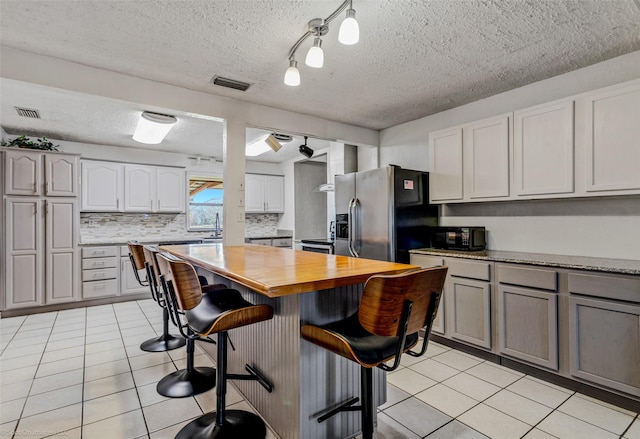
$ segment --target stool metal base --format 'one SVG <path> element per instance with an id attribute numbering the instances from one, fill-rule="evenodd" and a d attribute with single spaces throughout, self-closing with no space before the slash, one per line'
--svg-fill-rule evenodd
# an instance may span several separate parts
<path id="1" fill-rule="evenodd" d="M 171 334 L 163 335 L 158 337 L 144 341 L 140 346 L 140 349 L 147 352 L 163 352 L 176 349 L 185 346 L 186 341 L 183 337 L 179 336 L 175 336 Z"/>
<path id="2" fill-rule="evenodd" d="M 222 425 L 216 425 L 216 412 L 211 412 L 197 418 L 188 424 L 176 435 L 175 439 L 266 439 L 266 428 L 264 423 L 260 417 L 252 413 L 239 410 L 229 410 L 225 412 L 225 423 Z"/>
<path id="3" fill-rule="evenodd" d="M 194 396 L 209 390 L 215 387 L 216 379 L 216 369 L 209 367 L 197 367 L 192 370 L 184 369 L 175 372 L 164 377 L 157 385 L 157 392 L 161 395 L 173 398 L 180 398 Z"/>

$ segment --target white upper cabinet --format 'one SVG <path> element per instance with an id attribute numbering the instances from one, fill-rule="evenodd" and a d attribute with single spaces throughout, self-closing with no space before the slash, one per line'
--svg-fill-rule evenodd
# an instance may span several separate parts
<path id="1" fill-rule="evenodd" d="M 183 169 L 164 167 L 157 167 L 156 174 L 157 203 L 154 207 L 156 212 L 184 212 L 186 208 L 185 204 L 186 186 L 186 175 Z"/>
<path id="2" fill-rule="evenodd" d="M 633 191 L 637 194 L 640 189 L 640 81 L 635 81 L 584 95 L 585 139 L 585 174 L 586 179 L 585 190 L 592 195 L 602 195 L 598 192 L 611 191 L 612 195 L 625 191 Z"/>
<path id="3" fill-rule="evenodd" d="M 467 125 L 463 129 L 463 180 L 465 185 L 463 194 L 465 199 L 489 199 L 505 197 L 509 197 L 509 175 L 510 115 L 506 115 L 484 120 Z"/>
<path id="4" fill-rule="evenodd" d="M 431 169 L 430 176 L 430 202 L 435 203 L 455 203 L 485 201 L 580 197 L 640 194 L 640 78 L 610 87 L 523 109 L 505 115 L 430 133 L 429 148 Z"/>
<path id="5" fill-rule="evenodd" d="M 265 178 L 265 193 L 266 211 L 276 213 L 284 213 L 284 176 L 275 176 L 267 175 Z"/>
<path id="6" fill-rule="evenodd" d="M 124 211 L 124 183 L 123 179 L 124 169 L 124 165 L 119 163 L 92 161 L 82 161 L 82 200 L 81 205 L 83 211 L 97 212 L 101 211 L 120 212 Z"/>
<path id="7" fill-rule="evenodd" d="M 463 196 L 463 186 L 462 161 L 463 157 L 462 138 L 462 128 L 454 128 L 431 133 L 430 138 L 430 154 L 432 169 L 430 176 L 430 201 L 437 201 L 462 200 Z"/>
<path id="8" fill-rule="evenodd" d="M 82 166 L 83 183 L 82 198 L 82 211 L 134 212 L 174 212 L 181 213 L 185 212 L 186 175 L 183 168 L 162 167 L 93 161 L 83 161 Z"/>
<path id="9" fill-rule="evenodd" d="M 125 197 L 124 210 L 130 212 L 152 212 L 154 208 L 154 202 L 156 202 L 156 171 L 154 167 L 141 165 L 130 165 L 126 164 L 124 168 L 124 183 Z"/>
<path id="10" fill-rule="evenodd" d="M 37 196 L 42 194 L 41 181 L 41 172 L 42 154 L 19 151 L 5 151 L 5 193 L 8 195 L 26 195 Z"/>
<path id="11" fill-rule="evenodd" d="M 503 115 L 436 132 L 430 134 L 430 155 L 432 166 L 430 174 L 430 202 L 458 202 L 502 199 L 509 196 L 510 175 L 509 171 L 510 129 L 510 115 Z"/>
<path id="12" fill-rule="evenodd" d="M 45 154 L 45 196 L 70 196 L 75 197 L 78 193 L 78 172 L 79 156 L 56 154 Z"/>
<path id="13" fill-rule="evenodd" d="M 248 213 L 284 213 L 284 176 L 253 174 L 246 174 L 245 181 L 245 211 Z"/>
<path id="14" fill-rule="evenodd" d="M 574 188 L 574 108 L 573 99 L 559 102 L 549 103 L 517 111 L 514 114 L 514 191 L 517 196 L 525 196 L 555 194 L 567 194 L 573 192 Z"/>
<path id="15" fill-rule="evenodd" d="M 5 151 L 5 191 L 6 195 L 49 196 L 77 196 L 77 180 L 78 156 L 59 153 L 45 153 L 34 151 L 22 151 Z M 44 163 L 44 172 L 42 167 Z"/>

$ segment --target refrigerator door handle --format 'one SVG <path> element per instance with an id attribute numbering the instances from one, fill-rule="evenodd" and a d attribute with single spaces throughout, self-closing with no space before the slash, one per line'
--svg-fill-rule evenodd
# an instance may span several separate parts
<path id="1" fill-rule="evenodd" d="M 352 251 L 354 257 L 360 257 L 358 251 L 359 253 L 358 228 L 358 211 L 359 201 L 356 197 L 353 201 L 353 215 L 352 213 L 353 224 L 352 228 L 353 232 L 351 243 Z"/>
<path id="2" fill-rule="evenodd" d="M 354 213 L 353 209 L 355 204 L 355 199 L 353 198 L 349 201 L 348 210 L 348 249 L 351 256 L 356 257 L 353 246 L 354 230 Z"/>

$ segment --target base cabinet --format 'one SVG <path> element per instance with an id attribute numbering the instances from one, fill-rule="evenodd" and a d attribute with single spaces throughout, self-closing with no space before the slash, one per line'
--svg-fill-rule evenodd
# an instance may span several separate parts
<path id="1" fill-rule="evenodd" d="M 450 310 L 451 324 L 451 337 L 482 348 L 491 349 L 491 287 L 489 282 L 463 278 L 452 276 L 447 284 L 448 299 L 448 306 Z"/>
<path id="2" fill-rule="evenodd" d="M 557 294 L 532 289 L 501 285 L 498 289 L 498 341 L 500 353 L 554 370 L 558 370 L 557 296 Z"/>
<path id="3" fill-rule="evenodd" d="M 437 313 L 432 326 L 432 332 L 437 334 L 444 335 L 445 333 L 445 304 L 446 286 L 444 287 Z M 429 268 L 444 265 L 444 259 L 440 258 L 422 255 L 410 254 L 410 264 L 419 266 L 422 268 Z"/>
<path id="4" fill-rule="evenodd" d="M 77 220 L 76 222 L 77 208 L 76 200 L 72 198 L 44 199 L 32 197 L 10 197 L 5 199 L 6 244 L 5 253 L 5 289 L 6 293 L 5 308 L 11 309 L 67 302 L 76 300 L 77 271 L 76 252 Z"/>
<path id="5" fill-rule="evenodd" d="M 571 374 L 576 377 L 640 397 L 640 304 L 634 304 L 578 297 L 570 297 L 570 358 Z"/>
<path id="6" fill-rule="evenodd" d="M 89 299 L 114 296 L 119 295 L 119 256 L 117 252 L 118 247 L 114 246 L 104 246 L 102 247 L 86 247 L 82 249 L 82 299 Z"/>
<path id="7" fill-rule="evenodd" d="M 140 284 L 136 278 L 129 254 L 128 246 L 120 246 L 120 291 L 121 295 L 134 294 L 149 292 L 149 287 L 140 285 Z M 140 270 L 138 274 L 141 280 L 145 280 L 146 276 L 145 270 Z"/>

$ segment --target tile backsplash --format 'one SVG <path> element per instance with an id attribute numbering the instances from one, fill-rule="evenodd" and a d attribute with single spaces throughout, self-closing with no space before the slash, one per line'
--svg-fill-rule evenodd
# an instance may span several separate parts
<path id="1" fill-rule="evenodd" d="M 149 241 L 174 237 L 178 239 L 208 237 L 212 231 L 196 232 L 187 231 L 187 221 L 186 214 L 136 214 L 114 213 L 80 213 L 80 242 L 103 241 L 116 241 L 125 242 L 131 239 Z M 245 236 L 250 237 L 262 236 L 277 233 L 278 214 L 246 214 L 245 219 Z"/>

